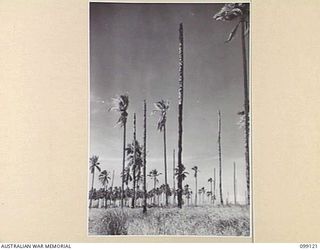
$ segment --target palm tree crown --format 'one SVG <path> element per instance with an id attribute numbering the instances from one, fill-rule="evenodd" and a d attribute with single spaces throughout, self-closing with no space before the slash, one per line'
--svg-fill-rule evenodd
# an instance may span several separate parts
<path id="1" fill-rule="evenodd" d="M 247 17 L 249 14 L 249 4 L 247 3 L 226 3 L 219 12 L 215 14 L 213 18 L 217 20 L 227 21 L 231 21 L 237 18 L 238 17 Z"/>
<path id="2" fill-rule="evenodd" d="M 157 112 L 160 113 L 159 122 L 158 120 L 157 129 L 161 132 L 164 128 L 166 123 L 167 111 L 169 108 L 169 102 L 167 101 L 162 100 L 155 103 L 154 104 L 154 105 L 156 109 L 152 111 L 154 112 L 153 113 Z"/>
<path id="3" fill-rule="evenodd" d="M 136 140 L 135 144 L 133 141 L 131 144 L 128 144 L 126 149 L 128 164 L 128 168 L 135 168 L 136 175 L 137 181 L 141 178 L 141 172 L 143 164 L 143 156 L 142 154 L 143 150 L 143 146 Z M 134 155 L 134 151 L 135 153 L 137 155 Z"/>
<path id="4" fill-rule="evenodd" d="M 223 7 L 219 12 L 215 14 L 213 18 L 219 21 L 219 20 L 224 21 L 230 21 L 238 19 L 240 19 L 230 33 L 226 42 L 230 42 L 233 38 L 234 37 L 241 22 L 244 22 L 245 28 L 246 31 L 243 33 L 247 34 L 249 31 L 249 4 L 247 3 L 228 3 L 223 6 Z"/>
<path id="5" fill-rule="evenodd" d="M 192 169 L 194 172 L 194 177 L 196 178 L 199 171 L 198 168 L 198 166 L 194 166 Z"/>
<path id="6" fill-rule="evenodd" d="M 99 156 L 93 155 L 94 156 L 90 157 L 90 172 L 93 174 L 96 168 L 100 173 L 101 169 L 99 166 L 100 164 L 99 160 Z"/>
<path id="7" fill-rule="evenodd" d="M 106 186 L 109 182 L 110 178 L 111 180 L 110 174 L 111 173 L 106 170 L 103 170 L 99 175 L 99 179 L 103 186 Z"/>
<path id="8" fill-rule="evenodd" d="M 129 99 L 128 95 L 120 95 L 112 99 L 112 103 L 113 101 L 112 107 L 109 108 L 109 111 L 113 111 L 112 110 L 116 111 L 120 113 L 120 116 L 117 122 L 118 125 L 122 126 L 126 123 L 128 114 L 127 111 L 129 104 Z"/>
<path id="9" fill-rule="evenodd" d="M 182 169 L 181 173 L 181 177 L 182 181 L 186 178 L 189 173 L 190 172 L 185 171 L 186 168 L 185 167 L 182 163 L 181 166 L 181 171 Z M 175 168 L 175 174 L 177 177 L 178 179 L 179 177 L 179 168 Z"/>
<path id="10" fill-rule="evenodd" d="M 122 177 L 124 181 L 124 185 L 125 183 L 128 187 L 129 183 L 130 182 L 134 179 L 133 178 L 130 171 L 130 167 L 126 167 L 124 170 L 124 172 L 121 172 L 121 179 Z"/>
<path id="11" fill-rule="evenodd" d="M 150 177 L 156 180 L 157 181 L 158 181 L 157 178 L 158 176 L 162 174 L 163 173 L 159 173 L 158 170 L 154 169 L 155 170 L 151 170 L 148 175 Z"/>

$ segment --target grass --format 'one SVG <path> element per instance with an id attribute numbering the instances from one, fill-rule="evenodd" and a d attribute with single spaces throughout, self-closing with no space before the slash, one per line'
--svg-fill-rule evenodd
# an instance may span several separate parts
<path id="1" fill-rule="evenodd" d="M 121 208 L 101 209 L 90 209 L 89 216 L 89 234 L 92 235 L 203 235 L 226 236 L 249 236 L 250 228 L 249 206 L 226 206 L 222 207 L 202 206 L 200 207 L 183 207 L 182 209 L 174 208 L 150 208 L 145 216 L 142 212 L 142 208 L 136 209 L 124 208 L 122 213 Z"/>

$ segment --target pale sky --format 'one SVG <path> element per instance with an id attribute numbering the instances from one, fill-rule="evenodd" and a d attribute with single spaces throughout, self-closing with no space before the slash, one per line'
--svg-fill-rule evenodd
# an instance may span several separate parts
<path id="1" fill-rule="evenodd" d="M 194 190 L 194 180 L 191 168 L 195 165 L 199 166 L 198 189 L 203 186 L 209 191 L 208 179 L 213 176 L 214 167 L 218 178 L 217 112 L 220 108 L 222 115 L 222 150 L 223 188 L 225 199 L 229 191 L 229 199 L 233 201 L 233 161 L 237 164 L 238 200 L 244 201 L 245 185 L 244 129 L 238 126 L 239 117 L 236 113 L 243 109 L 243 84 L 241 47 L 239 34 L 228 44 L 224 43 L 235 24 L 233 21 L 228 23 L 214 20 L 213 15 L 221 8 L 223 4 L 124 4 L 90 3 L 90 154 L 99 156 L 102 168 L 115 173 L 114 185 L 121 186 L 123 128 L 115 127 L 119 114 L 108 111 L 112 97 L 125 93 L 129 95 L 129 102 L 127 130 L 127 142 L 133 142 L 133 112 L 137 113 L 137 139 L 143 143 L 143 100 L 147 99 L 148 116 L 147 121 L 147 173 L 154 168 L 161 172 L 160 185 L 164 183 L 163 142 L 163 135 L 156 130 L 158 115 L 150 115 L 154 108 L 153 103 L 163 99 L 170 102 L 167 120 L 167 147 L 168 183 L 172 188 L 172 150 L 177 148 L 178 138 L 177 134 L 178 128 L 178 30 L 180 21 L 184 26 L 184 50 L 185 62 L 183 134 L 183 163 L 190 173 L 183 185 L 188 184 Z M 96 175 L 95 188 L 101 188 Z M 148 187 L 152 182 L 148 178 Z"/>

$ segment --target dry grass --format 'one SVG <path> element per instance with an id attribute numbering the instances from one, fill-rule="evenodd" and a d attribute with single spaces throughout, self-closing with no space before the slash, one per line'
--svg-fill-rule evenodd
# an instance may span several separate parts
<path id="1" fill-rule="evenodd" d="M 203 206 L 201 207 L 185 207 L 181 209 L 175 208 L 150 208 L 145 216 L 142 212 L 142 209 L 136 209 L 124 208 L 123 213 L 120 208 L 110 209 L 91 209 L 89 216 L 89 234 L 92 235 L 204 235 L 227 236 L 249 236 L 250 221 L 249 208 L 246 206 L 231 206 L 221 207 Z"/>

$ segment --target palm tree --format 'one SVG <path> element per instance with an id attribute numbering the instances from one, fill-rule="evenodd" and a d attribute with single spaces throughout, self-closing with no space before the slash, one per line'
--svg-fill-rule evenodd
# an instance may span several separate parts
<path id="1" fill-rule="evenodd" d="M 186 179 L 186 178 L 189 173 L 190 172 L 185 171 L 186 168 L 185 167 L 182 163 L 180 166 L 180 169 L 178 166 L 175 170 L 175 174 L 177 177 L 178 183 L 180 179 L 181 182 L 182 184 L 182 181 Z M 178 184 L 178 191 L 177 189 L 178 197 L 178 206 L 180 209 L 179 204 L 179 192 L 181 192 L 181 208 L 182 206 L 182 201 L 183 189 L 180 189 Z"/>
<path id="2" fill-rule="evenodd" d="M 222 206 L 223 204 L 222 187 L 222 165 L 221 148 L 221 113 L 219 109 L 218 112 L 218 142 L 219 160 L 219 184 L 220 198 L 220 202 Z"/>
<path id="3" fill-rule="evenodd" d="M 164 158 L 165 178 L 165 183 L 166 191 L 165 189 L 166 203 L 166 207 L 168 204 L 168 194 L 167 187 L 168 189 L 167 176 L 167 168 L 166 149 L 166 128 L 167 112 L 168 108 L 169 110 L 169 105 L 168 101 L 167 101 L 162 100 L 155 103 L 154 104 L 154 105 L 156 109 L 152 112 L 155 112 L 160 113 L 160 117 L 158 121 L 157 128 L 160 132 L 163 132 L 164 148 Z"/>
<path id="4" fill-rule="evenodd" d="M 205 187 L 203 187 L 201 188 L 202 198 L 202 202 L 204 205 L 204 196 L 206 192 Z"/>
<path id="5" fill-rule="evenodd" d="M 136 188 L 141 180 L 141 169 L 143 165 L 142 152 L 142 145 L 141 147 L 139 143 L 136 139 L 135 144 L 133 140 L 132 144 L 128 144 L 126 149 L 127 157 L 127 162 L 128 160 L 127 167 L 128 169 L 132 169 L 132 176 L 131 180 L 133 181 L 133 190 L 132 205 L 130 206 L 134 207 L 135 205 Z"/>
<path id="6" fill-rule="evenodd" d="M 211 200 L 211 203 L 213 201 L 212 192 L 212 187 L 213 179 L 210 177 L 208 180 L 208 181 L 210 184 Z"/>
<path id="7" fill-rule="evenodd" d="M 99 179 L 102 184 L 104 188 L 105 194 L 107 191 L 108 185 L 110 178 L 111 180 L 110 174 L 107 170 L 103 170 L 99 175 Z M 104 207 L 107 208 L 107 195 L 105 195 L 105 202 Z"/>
<path id="8" fill-rule="evenodd" d="M 128 114 L 127 111 L 129 104 L 129 99 L 128 95 L 120 95 L 115 98 L 111 99 L 113 100 L 113 104 L 109 111 L 113 110 L 119 112 L 120 116 L 117 122 L 117 124 L 118 124 L 123 127 L 123 153 L 122 168 L 122 172 L 124 172 L 125 166 L 125 158 L 126 138 L 126 128 L 127 118 Z M 121 199 L 121 208 L 123 208 L 124 188 L 124 178 L 122 178 Z"/>
<path id="9" fill-rule="evenodd" d="M 234 205 L 238 204 L 237 203 L 237 197 L 236 182 L 236 163 L 235 162 L 233 163 L 234 169 Z"/>
<path id="10" fill-rule="evenodd" d="M 158 181 L 159 183 L 158 176 L 159 176 L 163 173 L 159 173 L 156 169 L 153 170 L 151 170 L 148 175 L 152 180 L 153 178 L 154 186 L 154 191 L 156 191 L 156 185 Z M 155 202 L 155 195 L 154 197 L 154 204 Z"/>
<path id="11" fill-rule="evenodd" d="M 199 198 L 199 205 L 201 203 L 201 199 L 202 189 L 200 189 L 198 190 Z"/>
<path id="12" fill-rule="evenodd" d="M 208 202 L 210 205 L 210 203 L 212 199 L 212 192 L 211 191 L 207 191 L 206 193 L 208 198 Z"/>
<path id="13" fill-rule="evenodd" d="M 249 146 L 249 135 L 250 131 L 249 126 L 249 99 L 248 66 L 247 59 L 248 55 L 247 51 L 245 38 L 249 31 L 249 3 L 229 3 L 224 5 L 222 9 L 214 15 L 215 20 L 230 21 L 236 20 L 237 23 L 231 32 L 226 42 L 230 42 L 235 35 L 240 24 L 241 26 L 241 35 L 242 53 L 243 65 L 244 87 L 244 106 L 245 128 L 245 148 L 246 170 L 246 175 L 247 197 L 247 203 L 250 204 L 250 169 Z"/>
<path id="14" fill-rule="evenodd" d="M 187 201 L 187 205 L 189 206 L 189 200 L 191 197 L 191 191 L 188 184 L 187 183 L 184 187 L 184 188 L 183 192 L 186 197 Z"/>
<path id="15" fill-rule="evenodd" d="M 143 162 L 142 157 L 142 148 L 139 143 L 136 139 L 136 114 L 134 114 L 134 133 L 133 131 L 134 138 L 133 142 L 127 146 L 126 150 L 128 163 L 128 168 L 132 168 L 133 180 L 133 186 L 132 207 L 133 208 L 135 207 L 135 203 L 136 187 L 141 177 L 141 170 Z"/>
<path id="16" fill-rule="evenodd" d="M 92 179 L 91 192 L 93 193 L 94 180 L 95 170 L 96 168 L 100 173 L 101 169 L 99 166 L 100 165 L 99 158 L 99 157 L 95 155 L 94 154 L 91 158 L 90 156 L 90 166 L 89 168 L 92 175 Z M 89 209 L 90 208 L 92 207 L 93 194 L 90 199 Z"/>
<path id="17" fill-rule="evenodd" d="M 183 183 L 182 174 L 183 170 L 182 155 L 182 138 L 183 128 L 182 124 L 183 120 L 183 102 L 184 80 L 184 64 L 183 43 L 183 25 L 184 24 L 180 23 L 179 30 L 179 78 L 178 99 L 178 173 L 178 207 L 182 209 L 182 181 Z"/>
<path id="18" fill-rule="evenodd" d="M 176 194 L 175 185 L 175 149 L 173 149 L 173 204 L 175 205 Z"/>
<path id="19" fill-rule="evenodd" d="M 213 203 L 215 203 L 216 197 L 216 168 L 214 168 L 214 172 L 213 187 L 213 191 L 214 189 L 213 194 Z"/>
<path id="20" fill-rule="evenodd" d="M 143 153 L 143 180 L 144 196 L 143 213 L 146 213 L 147 211 L 147 195 L 146 178 L 146 129 L 147 125 L 146 118 L 146 114 L 147 110 L 146 105 L 146 100 L 144 100 L 144 135 L 143 142 L 144 140 Z"/>
<path id="21" fill-rule="evenodd" d="M 121 179 L 123 179 L 126 186 L 126 187 L 123 191 L 123 196 L 124 202 L 125 204 L 123 205 L 127 206 L 127 202 L 129 197 L 130 197 L 130 192 L 127 190 L 130 190 L 129 185 L 129 181 L 130 183 L 133 179 L 133 178 L 130 172 L 132 172 L 131 171 L 130 167 L 126 167 L 124 172 L 121 172 Z M 120 186 L 117 191 L 120 195 L 120 199 L 122 199 L 122 190 Z"/>
<path id="22" fill-rule="evenodd" d="M 195 183 L 195 190 L 197 190 L 197 176 L 199 171 L 197 166 L 195 166 L 191 169 L 194 171 Z M 197 192 L 195 192 L 195 206 L 197 206 Z"/>

